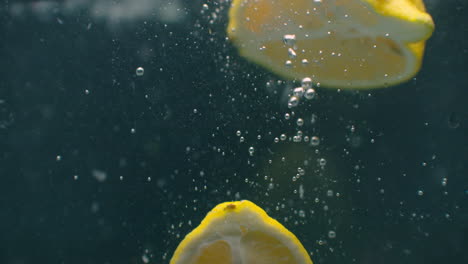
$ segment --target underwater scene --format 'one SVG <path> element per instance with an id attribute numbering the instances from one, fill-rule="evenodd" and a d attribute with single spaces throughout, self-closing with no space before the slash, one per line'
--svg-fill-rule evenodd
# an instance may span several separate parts
<path id="1" fill-rule="evenodd" d="M 156 0 L 2 0 L 0 10 L 0 264 L 303 264 L 468 263 L 468 0 Z"/>

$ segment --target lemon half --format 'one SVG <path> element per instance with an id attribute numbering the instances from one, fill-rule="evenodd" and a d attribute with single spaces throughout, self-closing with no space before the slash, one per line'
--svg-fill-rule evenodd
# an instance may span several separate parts
<path id="1" fill-rule="evenodd" d="M 252 202 L 244 200 L 244 201 L 229 202 L 221 203 L 208 213 L 199 226 L 186 236 L 177 248 L 170 262 L 172 264 L 312 264 L 310 257 L 296 236 L 275 220 L 268 216 L 266 212 Z"/>
<path id="2" fill-rule="evenodd" d="M 315 82 L 319 82 L 322 86 L 338 88 L 375 88 L 393 85 L 406 81 L 415 75 L 420 69 L 426 40 L 430 37 L 434 29 L 434 24 L 430 15 L 426 12 L 422 0 L 233 0 L 229 13 L 228 36 L 238 48 L 241 55 L 257 63 L 286 78 L 299 80 L 305 77 L 312 77 Z"/>

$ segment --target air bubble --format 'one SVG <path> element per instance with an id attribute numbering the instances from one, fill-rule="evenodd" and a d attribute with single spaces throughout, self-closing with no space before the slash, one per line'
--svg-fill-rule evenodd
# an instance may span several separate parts
<path id="1" fill-rule="evenodd" d="M 311 137 L 310 141 L 310 145 L 313 146 L 318 146 L 320 143 L 320 138 L 316 136 L 312 136 L 314 137 Z"/>
<path id="2" fill-rule="evenodd" d="M 289 58 L 294 59 L 298 56 L 297 55 L 295 51 L 291 48 L 288 49 L 288 54 Z"/>
<path id="3" fill-rule="evenodd" d="M 283 36 L 283 40 L 284 44 L 291 46 L 293 46 L 295 44 L 296 40 L 296 35 L 292 34 L 287 34 Z"/>
<path id="4" fill-rule="evenodd" d="M 298 87 L 293 90 L 293 95 L 298 97 L 302 97 L 304 94 L 304 88 L 302 87 Z"/>
<path id="5" fill-rule="evenodd" d="M 255 151 L 254 147 L 249 147 L 248 151 L 251 156 L 253 156 L 253 155 Z"/>
<path id="6" fill-rule="evenodd" d="M 304 210 L 299 210 L 298 215 L 300 216 L 298 217 L 305 218 L 306 216 L 306 214 Z"/>
<path id="7" fill-rule="evenodd" d="M 144 68 L 142 67 L 138 67 L 136 70 L 136 75 L 139 76 L 143 76 L 144 74 Z"/>
<path id="8" fill-rule="evenodd" d="M 314 89 L 312 88 L 308 88 L 310 89 L 307 89 L 304 95 L 305 98 L 309 100 L 313 99 L 315 97 L 316 93 Z"/>
<path id="9" fill-rule="evenodd" d="M 299 98 L 296 96 L 291 96 L 288 102 L 288 107 L 291 108 L 296 107 L 299 103 Z"/>
<path id="10" fill-rule="evenodd" d="M 336 232 L 332 230 L 331 229 L 328 233 L 328 237 L 331 239 L 337 238 L 336 237 Z"/>
<path id="11" fill-rule="evenodd" d="M 306 78 L 303 78 L 301 82 L 301 86 L 305 89 L 313 88 L 312 87 L 312 79 L 308 77 L 304 77 Z"/>
<path id="12" fill-rule="evenodd" d="M 286 62 L 285 60 L 285 66 L 287 67 L 291 67 L 292 65 L 292 61 L 291 60 L 287 60 Z"/>
<path id="13" fill-rule="evenodd" d="M 447 178 L 443 178 L 441 182 L 442 186 L 444 186 L 444 188 L 447 184 Z"/>
<path id="14" fill-rule="evenodd" d="M 305 170 L 303 168 L 299 167 L 298 166 L 297 170 L 300 176 L 304 176 L 305 174 Z"/>
<path id="15" fill-rule="evenodd" d="M 284 134 L 281 134 L 280 137 L 281 141 L 285 141 L 287 138 L 288 137 Z"/>
<path id="16" fill-rule="evenodd" d="M 297 126 L 303 126 L 304 124 L 304 120 L 302 118 L 298 118 L 296 122 Z"/>
<path id="17" fill-rule="evenodd" d="M 327 162 L 326 159 L 322 158 L 320 158 L 319 160 L 319 164 L 322 168 L 323 167 L 325 166 Z"/>

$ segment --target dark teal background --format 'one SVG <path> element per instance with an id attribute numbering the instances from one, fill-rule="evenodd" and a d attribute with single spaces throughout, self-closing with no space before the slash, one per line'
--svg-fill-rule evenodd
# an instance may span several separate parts
<path id="1" fill-rule="evenodd" d="M 11 264 L 48 263 L 142 263 L 144 255 L 153 263 L 168 263 L 173 251 L 185 234 L 195 227 L 213 206 L 226 200 L 249 199 L 265 209 L 298 236 L 316 263 L 468 263 L 468 71 L 468 1 L 442 1 L 426 3 L 436 23 L 436 31 L 428 43 L 423 67 L 416 79 L 402 85 L 380 90 L 353 92 L 318 89 L 319 99 L 313 102 L 304 102 L 295 110 L 296 116 L 305 118 L 304 134 L 318 136 L 322 139 L 317 156 L 312 148 L 298 148 L 293 142 L 275 144 L 272 139 L 283 133 L 291 135 L 296 131 L 295 121 L 282 118 L 288 110 L 281 92 L 292 82 L 275 86 L 276 94 L 265 88 L 266 81 L 278 79 L 267 71 L 244 60 L 225 37 L 228 4 L 209 1 L 209 12 L 201 13 L 203 1 L 182 1 L 186 15 L 182 22 L 165 24 L 157 19 L 136 19 L 110 27 L 105 21 L 95 20 L 85 9 L 65 14 L 60 11 L 61 0 L 56 2 L 57 9 L 49 20 L 40 19 L 33 11 L 13 16 L 11 8 L 17 1 L 1 1 L 0 9 L 0 263 Z M 306 175 L 297 182 L 290 181 L 304 159 L 311 161 Z M 349 142 L 351 125 L 356 125 L 359 144 L 353 147 Z M 263 175 L 273 176 L 279 185 L 269 192 Z M 316 157 L 326 157 L 328 162 L 323 170 L 316 165 Z M 100 182 L 93 175 L 95 170 L 107 173 L 106 181 Z M 301 183 L 307 191 L 303 200 L 295 193 Z M 208 16 L 220 7 L 217 20 L 211 25 Z M 326 197 L 329 189 L 340 192 L 340 198 Z M 319 116 L 316 126 L 309 123 L 312 112 Z M 247 141 L 240 144 L 236 130 L 241 130 Z M 136 77 L 135 68 L 145 68 L 144 76 Z M 337 231 L 336 239 L 326 237 L 329 230 Z M 306 210 L 306 218 L 298 217 L 297 210 Z M 253 157 L 247 151 L 251 145 L 256 149 Z M 448 179 L 446 187 L 440 185 L 443 177 Z M 275 210 L 277 204 L 285 204 L 285 209 Z M 24 5 L 35 5 L 40 1 L 29 1 Z"/>

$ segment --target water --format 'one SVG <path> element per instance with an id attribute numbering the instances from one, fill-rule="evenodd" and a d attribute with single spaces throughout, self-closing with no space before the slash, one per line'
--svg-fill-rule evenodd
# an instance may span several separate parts
<path id="1" fill-rule="evenodd" d="M 243 59 L 226 39 L 225 28 L 228 4 L 221 1 L 160 1 L 132 0 L 110 5 L 105 1 L 84 1 L 74 4 L 70 1 L 12 1 L 0 5 L 0 68 L 0 188 L 2 209 L 0 213 L 0 263 L 168 263 L 175 248 L 185 235 L 196 226 L 211 208 L 222 201 L 248 199 L 256 203 L 281 222 L 299 238 L 316 263 L 464 263 L 468 258 L 464 250 L 468 246 L 467 179 L 468 135 L 467 84 L 466 71 L 468 56 L 463 26 L 466 22 L 468 4 L 462 1 L 426 1 L 429 12 L 433 15 L 437 29 L 427 45 L 423 69 L 414 80 L 390 89 L 354 92 L 323 88 L 282 79 Z M 294 46 L 294 39 L 286 38 L 285 53 Z M 298 86 L 296 100 L 288 107 L 289 98 Z M 300 52 L 292 48 L 289 56 Z"/>

